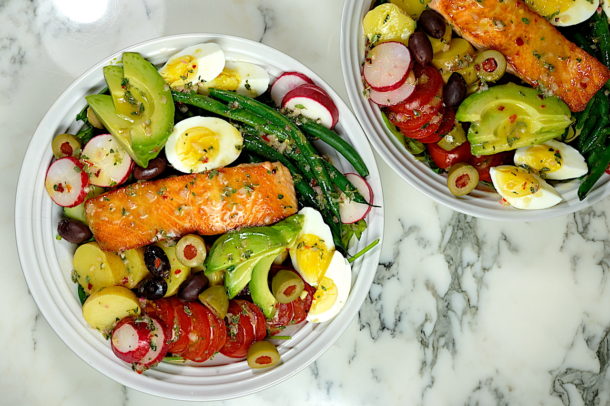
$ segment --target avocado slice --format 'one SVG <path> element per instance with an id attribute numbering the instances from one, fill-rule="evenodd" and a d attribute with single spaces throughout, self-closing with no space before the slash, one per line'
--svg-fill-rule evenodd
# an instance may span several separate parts
<path id="1" fill-rule="evenodd" d="M 269 271 L 275 257 L 270 255 L 262 258 L 256 265 L 252 271 L 252 275 L 249 284 L 249 289 L 253 302 L 260 308 L 267 319 L 272 319 L 276 312 L 276 305 L 277 301 L 269 288 L 268 277 Z"/>
<path id="2" fill-rule="evenodd" d="M 504 85 L 495 86 L 487 90 L 472 95 L 463 101 L 457 111 L 456 118 L 460 121 L 472 122 L 467 137 L 471 144 L 471 152 L 475 155 L 487 155 L 545 142 L 550 139 L 560 136 L 571 123 L 571 112 L 565 103 L 556 97 L 546 97 L 534 89 L 509 83 Z"/>
<path id="3" fill-rule="evenodd" d="M 138 165 L 147 168 L 149 160 L 156 157 L 163 147 L 173 129 L 175 108 L 169 87 L 160 75 L 155 67 L 138 53 L 125 52 L 122 59 L 123 66 L 108 66 L 104 68 L 104 75 L 112 96 L 92 95 L 86 97 L 87 101 L 93 109 L 104 125 L 125 149 Z"/>
<path id="4" fill-rule="evenodd" d="M 225 273 L 225 286 L 229 299 L 232 299 L 240 293 L 248 284 L 252 278 L 253 272 L 259 265 L 262 261 L 263 268 L 267 262 L 270 266 L 276 256 L 283 250 L 281 248 L 269 252 L 268 254 L 247 260 L 234 267 L 230 267 Z"/>

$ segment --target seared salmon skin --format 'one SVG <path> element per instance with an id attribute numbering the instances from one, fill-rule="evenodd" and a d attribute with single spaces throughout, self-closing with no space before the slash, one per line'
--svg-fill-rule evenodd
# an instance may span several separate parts
<path id="1" fill-rule="evenodd" d="M 116 252 L 139 247 L 161 240 L 177 237 L 194 232 L 204 235 L 216 235 L 239 227 L 269 225 L 295 213 L 298 209 L 291 173 L 280 163 L 264 162 L 214 170 L 203 173 L 179 176 L 128 185 L 88 200 L 85 206 L 86 217 L 95 239 L 103 250 Z"/>
<path id="2" fill-rule="evenodd" d="M 453 27 L 459 34 L 479 48 L 495 49 L 503 54 L 515 74 L 533 86 L 549 92 L 559 97 L 575 112 L 584 110 L 589 100 L 610 79 L 610 72 L 607 67 L 580 48 L 566 39 L 559 31 L 544 18 L 528 8 L 523 0 L 432 0 L 430 7 L 440 13 Z"/>

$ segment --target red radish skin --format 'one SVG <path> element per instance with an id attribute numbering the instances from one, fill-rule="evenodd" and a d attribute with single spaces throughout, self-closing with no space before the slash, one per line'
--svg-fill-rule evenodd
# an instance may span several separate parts
<path id="1" fill-rule="evenodd" d="M 412 59 L 409 49 L 403 44 L 399 42 L 385 42 L 375 47 L 369 51 L 366 57 L 363 69 L 363 74 L 365 80 L 373 90 L 380 92 L 387 92 L 398 89 L 406 80 L 410 71 L 412 63 Z"/>
<path id="2" fill-rule="evenodd" d="M 85 171 L 83 164 L 73 157 L 65 157 L 52 162 L 47 171 L 45 179 L 45 187 L 51 199 L 58 205 L 64 207 L 73 207 L 79 205 L 85 200 L 87 193 L 87 187 L 89 184 L 89 177 Z"/>
<path id="3" fill-rule="evenodd" d="M 358 203 L 350 199 L 342 193 L 339 201 L 339 206 L 341 222 L 345 224 L 349 224 L 354 223 L 366 217 L 370 211 L 374 200 L 374 197 L 372 189 L 367 181 L 359 175 L 355 173 L 346 173 L 345 176 L 358 190 L 363 197 L 369 204 Z"/>
<path id="4" fill-rule="evenodd" d="M 282 101 L 282 108 L 286 108 L 297 112 L 313 120 L 319 121 L 322 125 L 332 129 L 338 121 L 339 117 L 339 113 L 335 104 L 325 91 L 317 86 L 309 84 L 305 84 L 298 87 L 287 93 Z"/>
<path id="5" fill-rule="evenodd" d="M 111 348 L 115 355 L 120 359 L 128 363 L 132 363 L 139 362 L 147 354 L 150 349 L 150 341 L 149 339 L 150 331 L 146 322 L 142 321 L 138 322 L 135 317 L 131 316 L 123 319 L 117 324 L 113 330 L 111 337 Z"/>
<path id="6" fill-rule="evenodd" d="M 272 85 L 270 91 L 271 97 L 277 107 L 281 107 L 283 99 L 288 92 L 299 86 L 306 84 L 315 84 L 310 78 L 303 74 L 298 72 L 285 72 L 277 78 Z"/>
<path id="7" fill-rule="evenodd" d="M 142 359 L 132 364 L 133 368 L 136 372 L 141 373 L 159 363 L 168 352 L 168 345 L 167 338 L 169 335 L 166 328 L 158 319 L 145 316 L 144 319 L 151 319 L 146 323 L 152 327 L 149 335 L 150 347 L 148 351 Z"/>
<path id="8" fill-rule="evenodd" d="M 375 104 L 386 107 L 393 106 L 401 103 L 409 98 L 415 90 L 415 77 L 411 71 L 408 76 L 406 81 L 398 88 L 394 90 L 386 92 L 381 92 L 371 89 L 369 93 L 369 97 Z"/>
<path id="9" fill-rule="evenodd" d="M 104 134 L 93 137 L 85 146 L 82 152 L 81 158 L 89 175 L 91 184 L 102 187 L 113 187 L 122 184 L 129 178 L 134 166 L 134 162 L 128 154 L 110 134 Z"/>

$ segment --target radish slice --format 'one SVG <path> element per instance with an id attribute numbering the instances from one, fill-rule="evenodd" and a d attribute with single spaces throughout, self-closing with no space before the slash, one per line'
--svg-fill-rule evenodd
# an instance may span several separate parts
<path id="1" fill-rule="evenodd" d="M 150 335 L 149 324 L 141 318 L 139 322 L 135 317 L 126 317 L 119 322 L 113 330 L 111 337 L 111 346 L 112 350 L 117 357 L 122 360 L 129 363 L 133 363 L 141 361 L 150 349 L 150 342 L 149 337 Z"/>
<path id="2" fill-rule="evenodd" d="M 133 366 L 137 373 L 141 373 L 145 370 L 154 366 L 160 362 L 167 353 L 169 345 L 166 339 L 169 335 L 160 321 L 155 318 L 145 316 L 144 318 L 149 325 L 150 333 L 148 337 L 150 343 L 148 352 L 139 361 L 133 362 Z"/>
<path id="3" fill-rule="evenodd" d="M 89 178 L 84 169 L 83 164 L 73 157 L 64 157 L 53 162 L 48 168 L 45 180 L 45 187 L 53 202 L 63 207 L 73 207 L 78 205 L 84 201 L 87 194 L 87 187 L 89 183 Z"/>
<path id="4" fill-rule="evenodd" d="M 304 84 L 315 84 L 310 78 L 303 74 L 298 72 L 285 72 L 275 80 L 271 87 L 271 97 L 277 107 L 281 107 L 283 98 L 286 94 L 293 89 Z"/>
<path id="5" fill-rule="evenodd" d="M 342 223 L 347 224 L 354 223 L 366 217 L 371 209 L 371 204 L 373 204 L 373 193 L 372 189 L 366 180 L 356 173 L 348 173 L 344 176 L 353 184 L 363 197 L 369 204 L 358 203 L 350 199 L 346 195 L 342 193 L 339 199 L 339 205 L 340 215 Z"/>
<path id="6" fill-rule="evenodd" d="M 366 81 L 373 89 L 379 92 L 388 92 L 399 88 L 405 81 L 410 71 L 412 60 L 409 49 L 403 44 L 399 42 L 385 42 L 375 47 L 368 52 L 364 65 L 363 74 Z"/>
<path id="7" fill-rule="evenodd" d="M 92 138 L 85 146 L 81 155 L 81 159 L 85 164 L 86 169 L 90 177 L 90 182 L 94 185 L 104 187 L 112 187 L 121 184 L 127 180 L 133 168 L 133 161 L 127 153 L 110 134 L 103 134 Z"/>
<path id="8" fill-rule="evenodd" d="M 379 92 L 373 89 L 370 90 L 369 97 L 371 101 L 381 106 L 391 106 L 399 104 L 408 98 L 415 90 L 415 77 L 412 71 L 411 71 L 408 76 L 406 81 L 398 88 L 394 90 L 386 92 Z"/>
<path id="9" fill-rule="evenodd" d="M 339 113 L 335 104 L 325 91 L 315 85 L 306 84 L 295 88 L 287 93 L 282 101 L 282 107 L 290 110 L 316 121 L 328 128 L 333 128 L 338 120 Z"/>

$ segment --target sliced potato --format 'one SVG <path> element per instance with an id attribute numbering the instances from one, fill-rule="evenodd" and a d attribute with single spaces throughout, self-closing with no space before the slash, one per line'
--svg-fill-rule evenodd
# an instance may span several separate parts
<path id="1" fill-rule="evenodd" d="M 449 44 L 449 48 L 447 51 L 436 53 L 433 58 L 432 63 L 435 67 L 439 69 L 445 81 L 445 83 L 453 72 L 458 72 L 463 76 L 467 84 L 471 85 L 477 81 L 478 77 L 474 68 L 474 60 L 476 56 L 476 51 L 469 42 L 461 38 L 452 38 Z"/>
<path id="2" fill-rule="evenodd" d="M 176 254 L 176 246 L 166 246 L 158 245 L 163 249 L 169 260 L 170 264 L 170 271 L 169 276 L 165 279 L 167 284 L 167 292 L 164 297 L 168 297 L 176 294 L 180 285 L 190 276 L 191 268 L 186 266 L 179 261 Z"/>
<path id="3" fill-rule="evenodd" d="M 449 50 L 451 40 L 452 36 L 452 29 L 450 25 L 446 23 L 445 34 L 439 39 L 434 38 L 428 35 L 427 36 L 431 43 L 434 54 L 441 52 L 445 52 Z"/>
<path id="4" fill-rule="evenodd" d="M 408 40 L 410 36 L 415 30 L 417 23 L 396 5 L 391 3 L 386 3 L 378 6 L 366 14 L 362 22 L 364 33 L 370 43 L 374 45 L 382 42 L 395 41 L 401 42 L 408 46 Z"/>
<path id="5" fill-rule="evenodd" d="M 421 14 L 427 7 L 428 3 L 432 0 L 391 0 L 390 2 L 397 5 L 413 19 L 417 20 Z"/>
<path id="6" fill-rule="evenodd" d="M 103 332 L 108 333 L 118 321 L 128 316 L 141 314 L 138 300 L 135 294 L 130 290 L 121 286 L 111 286 L 94 293 L 88 297 L 83 306 L 82 310 L 84 319 L 91 327 Z"/>
<path id="7" fill-rule="evenodd" d="M 78 247 L 73 258 L 74 276 L 76 280 L 88 294 L 96 292 L 106 287 L 118 285 L 123 277 L 127 272 L 124 264 L 119 256 L 111 252 L 103 251 L 96 242 L 89 242 Z"/>
<path id="8" fill-rule="evenodd" d="M 147 268 L 144 261 L 144 249 L 142 248 L 133 249 L 127 250 L 123 253 L 122 258 L 125 265 L 126 273 L 121 279 L 120 284 L 130 289 L 135 288 L 143 279 L 150 275 L 150 273 Z"/>

